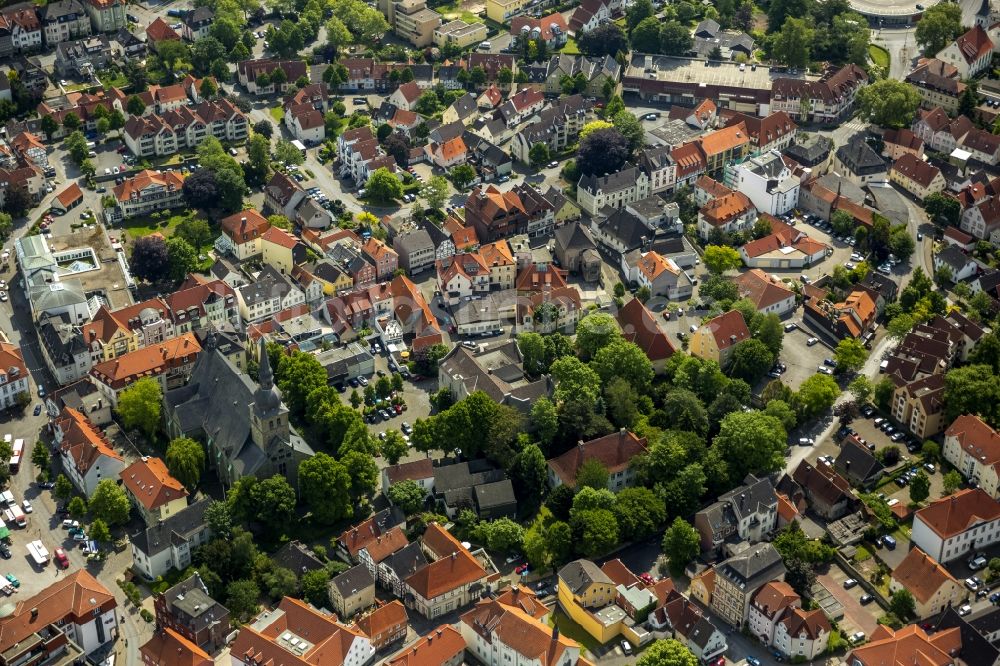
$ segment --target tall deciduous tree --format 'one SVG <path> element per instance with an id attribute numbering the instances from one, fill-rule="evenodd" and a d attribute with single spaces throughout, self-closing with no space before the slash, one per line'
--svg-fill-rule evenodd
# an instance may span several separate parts
<path id="1" fill-rule="evenodd" d="M 352 480 L 345 466 L 327 454 L 319 452 L 299 465 L 299 485 L 303 500 L 313 514 L 315 519 L 324 524 L 331 524 L 353 515 L 353 504 L 350 493 Z"/>
<path id="2" fill-rule="evenodd" d="M 925 10 L 917 24 L 915 35 L 917 43 L 921 45 L 925 55 L 932 56 L 941 50 L 962 33 L 962 8 L 957 4 L 945 2 L 937 4 Z"/>
<path id="3" fill-rule="evenodd" d="M 107 478 L 99 482 L 90 498 L 89 507 L 92 516 L 96 519 L 103 520 L 106 524 L 111 526 L 123 524 L 128 521 L 130 506 L 129 501 L 123 489 L 113 479 Z"/>
<path id="4" fill-rule="evenodd" d="M 188 490 L 193 491 L 199 483 L 205 464 L 205 451 L 200 443 L 190 438 L 178 438 L 171 441 L 167 448 L 165 456 L 168 469 L 172 475 L 185 486 Z"/>
<path id="5" fill-rule="evenodd" d="M 874 123 L 885 127 L 896 128 L 908 126 L 911 122 L 921 101 L 920 95 L 911 84 L 892 79 L 882 79 L 862 88 L 857 95 L 858 108 L 862 116 Z"/>
<path id="6" fill-rule="evenodd" d="M 601 176 L 606 174 L 615 172 L 625 163 L 631 152 L 628 140 L 615 128 L 596 130 L 579 142 L 576 164 L 580 171 L 585 174 Z"/>
<path id="7" fill-rule="evenodd" d="M 138 429 L 148 437 L 154 436 L 160 425 L 160 421 L 162 398 L 162 391 L 159 384 L 155 379 L 147 377 L 139 380 L 123 390 L 119 397 L 117 410 L 126 429 Z"/>
<path id="8" fill-rule="evenodd" d="M 700 553 L 700 537 L 698 532 L 686 521 L 678 516 L 665 532 L 662 543 L 662 550 L 668 558 L 668 566 L 672 575 L 677 576 L 682 575 L 686 567 Z"/>

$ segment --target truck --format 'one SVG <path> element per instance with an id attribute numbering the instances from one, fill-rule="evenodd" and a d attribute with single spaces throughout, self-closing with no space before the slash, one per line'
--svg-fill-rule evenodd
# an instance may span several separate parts
<path id="1" fill-rule="evenodd" d="M 0 504 L 9 506 L 16 503 L 13 493 L 9 489 L 0 493 Z"/>
<path id="2" fill-rule="evenodd" d="M 39 567 L 44 567 L 49 562 L 50 556 L 47 550 L 41 540 L 37 540 L 27 543 L 26 548 L 30 556 Z"/>
<path id="3" fill-rule="evenodd" d="M 4 519 L 7 523 L 12 523 L 17 525 L 18 527 L 23 528 L 27 526 L 27 518 L 22 509 L 15 504 L 11 504 L 3 513 Z"/>

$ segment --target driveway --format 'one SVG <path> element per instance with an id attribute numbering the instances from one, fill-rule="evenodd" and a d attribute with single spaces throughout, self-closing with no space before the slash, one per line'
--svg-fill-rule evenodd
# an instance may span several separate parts
<path id="1" fill-rule="evenodd" d="M 832 566 L 828 573 L 818 575 L 817 579 L 823 586 L 844 608 L 844 621 L 842 625 L 850 624 L 858 630 L 863 631 L 867 637 L 877 628 L 877 619 L 869 609 L 878 611 L 879 607 L 874 602 L 866 607 L 861 604 L 859 600 L 861 595 L 864 594 L 863 588 L 859 585 L 849 590 L 844 589 L 843 582 L 849 577 L 838 567 Z M 842 627 L 847 634 L 852 633 L 846 625 Z"/>

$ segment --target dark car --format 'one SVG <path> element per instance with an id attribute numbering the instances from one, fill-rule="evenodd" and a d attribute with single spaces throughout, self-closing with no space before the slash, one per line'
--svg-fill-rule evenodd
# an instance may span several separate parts
<path id="1" fill-rule="evenodd" d="M 865 418 L 869 418 L 873 415 L 875 410 L 872 406 L 868 405 L 864 405 L 861 409 L 861 413 Z"/>
<path id="2" fill-rule="evenodd" d="M 36 404 L 34 408 L 33 413 L 34 416 L 38 416 L 41 412 L 42 407 L 40 404 Z"/>
<path id="3" fill-rule="evenodd" d="M 862 605 L 866 605 L 872 602 L 874 599 L 873 595 L 869 594 L 865 594 L 861 596 L 859 600 Z"/>
<path id="4" fill-rule="evenodd" d="M 5 544 L 0 543 L 0 557 L 3 557 L 3 559 L 11 559 L 12 555 L 9 547 Z"/>

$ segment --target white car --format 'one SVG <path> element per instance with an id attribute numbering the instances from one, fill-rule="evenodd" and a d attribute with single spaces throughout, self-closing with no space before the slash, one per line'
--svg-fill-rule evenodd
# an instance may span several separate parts
<path id="1" fill-rule="evenodd" d="M 972 608 L 970 604 L 964 604 L 959 608 L 958 612 L 960 616 L 965 616 L 971 614 Z"/>
<path id="2" fill-rule="evenodd" d="M 824 374 L 828 375 L 832 375 L 833 373 L 832 369 L 826 366 L 822 365 L 821 365 L 817 367 L 818 372 Z"/>
<path id="3" fill-rule="evenodd" d="M 119 174 L 120 171 L 118 166 L 114 166 L 112 169 L 112 173 L 116 175 Z"/>
<path id="4" fill-rule="evenodd" d="M 818 338 L 813 337 L 809 337 L 806 342 L 807 346 L 812 346 L 818 343 L 819 342 Z"/>
<path id="5" fill-rule="evenodd" d="M 33 513 L 33 507 L 30 501 L 25 498 L 22 502 L 22 506 L 24 513 Z"/>
<path id="6" fill-rule="evenodd" d="M 974 577 L 969 578 L 965 579 L 964 584 L 969 590 L 974 592 L 978 590 L 979 585 L 977 581 L 976 581 Z"/>
<path id="7" fill-rule="evenodd" d="M 7 302 L 8 298 L 7 293 L 4 291 L 0 291 L 0 302 Z"/>

